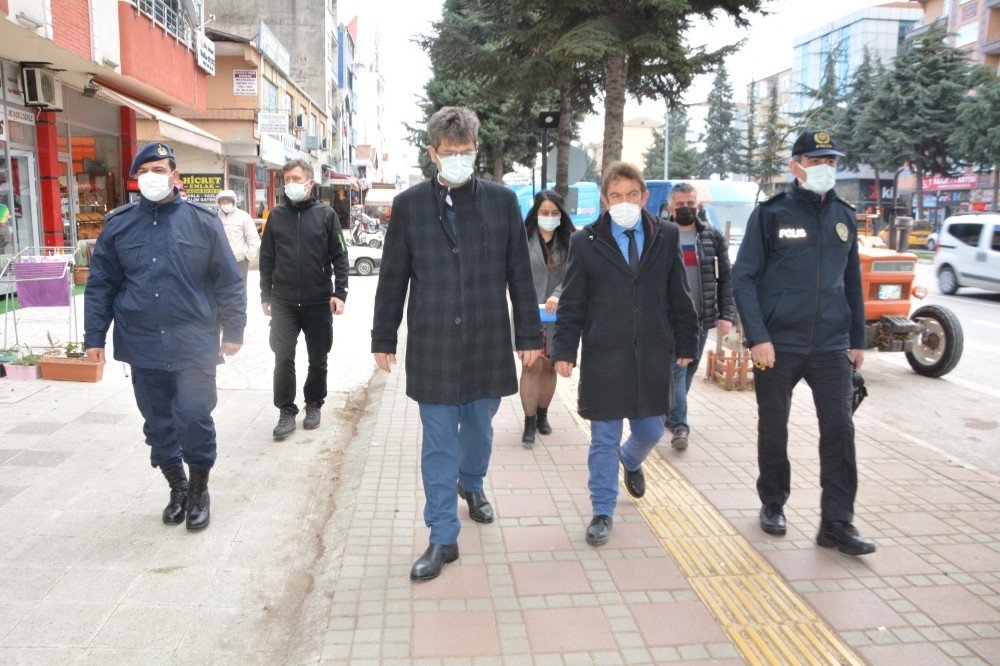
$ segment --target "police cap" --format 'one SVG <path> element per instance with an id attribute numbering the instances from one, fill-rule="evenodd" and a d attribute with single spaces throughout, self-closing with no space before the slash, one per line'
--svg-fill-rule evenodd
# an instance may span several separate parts
<path id="1" fill-rule="evenodd" d="M 831 156 L 845 157 L 844 153 L 838 150 L 835 142 L 830 134 L 824 131 L 806 131 L 799 135 L 793 146 L 792 152 L 792 156 L 803 155 L 812 157 Z"/>
<path id="2" fill-rule="evenodd" d="M 139 167 L 146 163 L 166 159 L 174 159 L 174 154 L 171 148 L 168 144 L 161 142 L 156 142 L 144 146 L 136 155 L 131 164 L 129 176 L 133 178 Z"/>

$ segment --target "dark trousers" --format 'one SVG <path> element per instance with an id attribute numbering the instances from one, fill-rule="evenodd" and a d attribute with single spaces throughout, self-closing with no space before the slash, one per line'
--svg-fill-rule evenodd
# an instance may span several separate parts
<path id="1" fill-rule="evenodd" d="M 273 380 L 274 405 L 280 409 L 287 409 L 299 413 L 295 404 L 296 390 L 295 353 L 299 333 L 304 332 L 308 357 L 308 371 L 303 390 L 305 403 L 321 406 L 327 394 L 327 356 L 332 347 L 332 315 L 328 303 L 300 306 L 271 301 L 270 348 L 275 353 L 275 364 Z"/>
<path id="2" fill-rule="evenodd" d="M 792 390 L 802 378 L 811 389 L 817 414 L 820 434 L 819 444 L 821 497 L 821 520 L 826 521 L 852 521 L 855 495 L 857 490 L 857 470 L 855 454 L 855 434 L 852 415 L 852 367 L 846 351 L 823 354 L 806 355 L 777 352 L 774 368 L 754 369 L 755 389 L 758 407 L 758 457 L 759 475 L 757 489 L 762 504 L 784 505 L 790 494 L 790 466 L 787 455 L 788 429 Z"/>
<path id="3" fill-rule="evenodd" d="M 174 371 L 163 371 L 132 367 L 132 382 L 137 405 L 145 421 L 143 428 L 147 444 L 151 447 L 151 463 L 153 467 L 170 468 L 186 461 L 191 469 L 209 469 L 213 467 L 217 454 L 215 425 L 211 414 L 217 403 L 216 378 L 216 365 L 196 366 Z"/>

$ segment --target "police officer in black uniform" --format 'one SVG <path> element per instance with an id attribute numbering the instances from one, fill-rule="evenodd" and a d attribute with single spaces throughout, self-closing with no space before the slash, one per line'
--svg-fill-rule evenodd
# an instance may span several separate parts
<path id="1" fill-rule="evenodd" d="M 187 530 L 201 530 L 210 523 L 208 477 L 216 458 L 216 435 L 212 412 L 217 402 L 216 367 L 225 355 L 234 355 L 241 347 L 246 320 L 246 290 L 222 226 L 213 211 L 182 199 L 176 186 L 179 176 L 171 147 L 159 142 L 145 146 L 134 158 L 129 175 L 137 178 L 142 200 L 109 212 L 93 253 L 85 296 L 85 351 L 91 360 L 104 362 L 106 334 L 113 320 L 114 358 L 130 364 L 136 403 L 145 421 L 143 430 L 151 452 L 151 465 L 160 469 L 170 485 L 170 499 L 161 517 L 166 524 L 187 522 Z M 190 485 L 182 463 L 186 462 L 190 470 Z"/>
<path id="2" fill-rule="evenodd" d="M 839 198 L 834 190 L 837 158 L 843 156 L 827 131 L 806 131 L 795 141 L 789 166 L 795 180 L 791 188 L 758 205 L 751 215 L 733 270 L 734 293 L 754 366 L 755 388 L 758 406 L 758 492 L 762 505 L 759 521 L 764 532 L 779 535 L 787 533 L 783 507 L 790 494 L 790 466 L 787 456 L 787 428 L 793 387 L 803 378 L 811 388 L 819 422 L 820 442 L 821 522 L 816 543 L 854 556 L 874 552 L 875 544 L 860 537 L 852 523 L 857 482 L 852 404 L 852 373 L 863 363 L 863 350 L 867 345 L 854 207 Z"/>

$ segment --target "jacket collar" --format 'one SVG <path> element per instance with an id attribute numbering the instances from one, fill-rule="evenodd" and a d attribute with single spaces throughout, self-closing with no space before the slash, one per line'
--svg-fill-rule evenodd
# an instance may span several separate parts
<path id="1" fill-rule="evenodd" d="M 465 197 L 473 195 L 478 190 L 478 177 L 474 175 L 467 182 L 460 186 L 450 188 L 442 184 L 439 179 L 439 174 L 436 170 L 431 180 L 432 189 L 438 199 L 442 199 L 449 194 Z"/>
<path id="2" fill-rule="evenodd" d="M 173 193 L 173 197 L 168 201 L 162 203 L 152 201 L 144 197 L 140 197 L 139 207 L 155 212 L 162 211 L 170 211 L 178 207 L 183 200 L 180 196 L 178 188 L 174 188 Z"/>
<path id="3" fill-rule="evenodd" d="M 316 198 L 315 185 L 314 189 L 310 196 L 303 200 L 298 202 L 293 202 L 285 196 L 286 203 L 296 212 L 301 212 L 310 208 L 318 203 L 318 199 Z"/>
<path id="4" fill-rule="evenodd" d="M 834 189 L 826 193 L 826 199 L 821 199 L 819 195 L 812 192 L 801 187 L 797 179 L 793 183 L 792 187 L 790 191 L 792 196 L 800 201 L 807 202 L 820 206 L 825 206 L 840 198 Z"/>

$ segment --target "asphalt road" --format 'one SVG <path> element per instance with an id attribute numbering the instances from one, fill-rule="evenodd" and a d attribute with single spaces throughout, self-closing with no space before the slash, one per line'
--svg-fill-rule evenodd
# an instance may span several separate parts
<path id="1" fill-rule="evenodd" d="M 956 296 L 945 296 L 938 291 L 930 263 L 920 263 L 917 268 L 917 283 L 928 287 L 929 295 L 921 303 L 941 305 L 953 311 L 962 324 L 965 339 L 963 356 L 954 370 L 940 379 L 928 378 L 913 373 L 903 354 L 868 351 L 863 369 L 870 395 L 860 409 L 896 428 L 921 444 L 941 450 L 957 460 L 1000 474 L 1000 295 L 975 289 L 961 289 Z"/>

